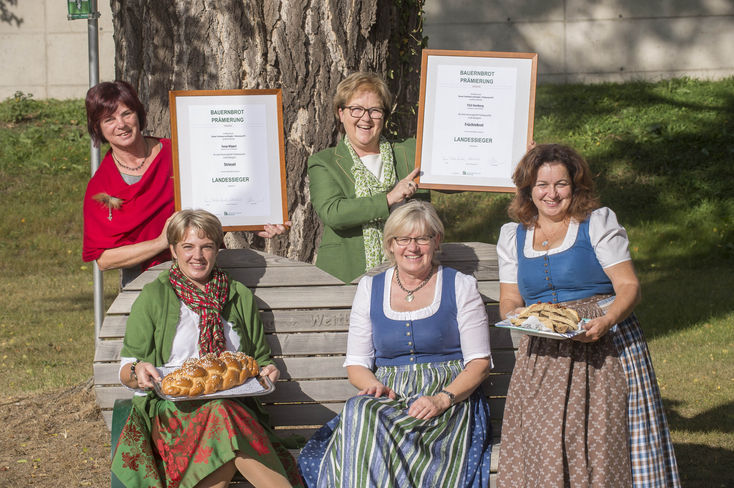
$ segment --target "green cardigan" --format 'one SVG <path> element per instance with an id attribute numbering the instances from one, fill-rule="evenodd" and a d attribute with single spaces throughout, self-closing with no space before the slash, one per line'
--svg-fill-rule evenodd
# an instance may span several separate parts
<path id="1" fill-rule="evenodd" d="M 375 219 L 386 220 L 389 215 L 386 193 L 382 192 L 368 197 L 357 198 L 355 194 L 355 185 L 351 169 L 353 162 L 346 145 L 342 138 L 337 145 L 312 155 L 308 161 L 308 169 L 311 203 L 323 223 L 324 228 L 316 262 L 316 266 L 345 282 L 349 282 L 366 272 L 366 264 L 362 225 Z M 415 167 L 415 139 L 408 139 L 402 142 L 392 144 L 397 180 L 405 178 Z M 431 194 L 426 190 L 419 190 L 416 197 L 428 200 Z"/>
<path id="2" fill-rule="evenodd" d="M 164 271 L 152 282 L 144 286 L 140 294 L 133 304 L 127 322 L 124 340 L 120 355 L 124 357 L 134 357 L 142 361 L 150 362 L 157 367 L 163 366 L 170 358 L 172 345 L 180 315 L 180 302 L 169 282 L 169 271 Z M 270 347 L 265 340 L 264 330 L 252 292 L 242 283 L 230 279 L 229 295 L 221 314 L 224 319 L 233 324 L 234 329 L 240 338 L 240 350 L 256 359 L 260 367 L 273 363 Z M 147 396 L 135 396 L 132 404 L 150 418 L 155 412 L 155 403 L 160 399 L 151 391 Z M 249 398 L 245 403 L 256 411 L 261 420 L 267 421 L 267 417 L 258 403 Z"/>

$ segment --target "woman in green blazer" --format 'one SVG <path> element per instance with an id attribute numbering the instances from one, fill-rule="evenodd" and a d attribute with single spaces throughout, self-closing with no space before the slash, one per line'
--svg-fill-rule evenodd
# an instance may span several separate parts
<path id="1" fill-rule="evenodd" d="M 324 226 L 316 264 L 320 268 L 347 283 L 383 261 L 382 248 L 382 229 L 392 207 L 414 196 L 429 199 L 428 190 L 418 190 L 418 186 L 413 180 L 419 172 L 414 168 L 415 152 L 415 139 L 410 139 L 397 143 L 389 143 L 381 134 L 392 103 L 392 96 L 385 82 L 377 74 L 358 72 L 352 74 L 339 83 L 333 102 L 335 116 L 341 124 L 340 130 L 344 135 L 337 145 L 312 155 L 308 162 L 311 201 Z"/>

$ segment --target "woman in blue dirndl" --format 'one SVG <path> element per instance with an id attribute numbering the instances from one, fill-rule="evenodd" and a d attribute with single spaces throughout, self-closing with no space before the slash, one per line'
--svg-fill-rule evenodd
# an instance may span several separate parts
<path id="1" fill-rule="evenodd" d="M 627 233 L 609 208 L 600 208 L 593 194 L 592 176 L 587 162 L 570 148 L 552 143 L 533 147 L 517 165 L 513 178 L 518 190 L 508 212 L 517 223 L 503 225 L 497 246 L 500 270 L 500 312 L 503 317 L 535 302 L 563 303 L 588 319 L 584 333 L 569 341 L 525 336 L 519 348 L 504 411 L 498 487 L 680 487 L 675 455 L 647 345 L 633 310 L 640 298 L 640 288 L 629 253 Z"/>
<path id="2" fill-rule="evenodd" d="M 346 402 L 343 412 L 316 433 L 301 452 L 298 465 L 309 487 L 421 486 L 442 487 L 486 487 L 489 483 L 491 438 L 488 402 L 478 389 L 492 367 L 486 311 L 474 278 L 438 264 L 435 258 L 443 233 L 442 223 L 430 203 L 411 201 L 394 211 L 387 220 L 384 231 L 384 249 L 396 266 L 373 277 L 369 275 L 360 281 L 351 312 L 346 362 L 349 380 L 360 392 Z"/>

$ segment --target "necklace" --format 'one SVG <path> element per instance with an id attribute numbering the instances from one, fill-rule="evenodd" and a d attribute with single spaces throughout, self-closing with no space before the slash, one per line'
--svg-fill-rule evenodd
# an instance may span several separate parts
<path id="1" fill-rule="evenodd" d="M 144 158 L 142 162 L 137 166 L 135 167 L 131 167 L 127 166 L 120 162 L 118 158 L 115 155 L 113 150 L 112 155 L 112 157 L 115 162 L 121 167 L 130 171 L 137 171 L 141 169 L 145 164 L 148 158 Z"/>
<path id="2" fill-rule="evenodd" d="M 398 285 L 401 290 L 407 293 L 405 300 L 408 302 L 412 302 L 414 299 L 414 293 L 420 289 L 425 286 L 430 279 L 433 273 L 433 268 L 431 268 L 431 272 L 429 272 L 428 276 L 424 279 L 422 283 L 412 290 L 409 290 L 404 287 L 400 280 L 399 274 L 399 270 L 397 266 L 395 266 L 395 272 L 396 280 Z"/>
<path id="3" fill-rule="evenodd" d="M 542 247 L 547 248 L 556 236 L 557 232 L 557 231 L 552 233 L 550 237 L 544 232 L 543 228 L 536 225 L 536 227 L 542 234 L 544 238 L 544 240 L 540 243 Z M 566 226 L 565 221 L 564 221 L 560 228 L 562 229 Z"/>
<path id="4" fill-rule="evenodd" d="M 144 157 L 143 161 L 137 166 L 135 167 L 131 167 L 127 166 L 120 162 L 120 160 L 115 156 L 114 149 L 112 152 L 112 157 L 115 162 L 121 167 L 130 171 L 137 171 L 141 169 L 145 164 L 148 158 L 148 156 Z M 146 149 L 147 153 L 149 150 L 148 141 L 145 141 Z"/>

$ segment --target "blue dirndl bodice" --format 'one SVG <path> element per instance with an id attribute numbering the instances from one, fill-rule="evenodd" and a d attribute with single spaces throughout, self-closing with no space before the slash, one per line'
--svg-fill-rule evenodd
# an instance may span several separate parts
<path id="1" fill-rule="evenodd" d="M 516 237 L 518 260 L 518 284 L 519 290 L 526 304 L 541 302 L 551 302 L 555 303 L 581 299 L 595 295 L 610 294 L 614 293 L 612 283 L 604 271 L 595 254 L 589 235 L 589 220 L 587 219 L 580 223 L 574 244 L 567 250 L 552 254 L 529 258 L 524 255 L 524 249 L 527 231 L 522 224 L 517 227 Z"/>
<path id="2" fill-rule="evenodd" d="M 439 309 L 429 317 L 417 320 L 393 320 L 384 315 L 383 304 L 386 272 L 373 277 L 370 311 L 370 316 L 373 326 L 373 343 L 375 350 L 375 363 L 376 367 L 387 366 L 397 366 L 410 364 L 459 360 L 463 358 L 461 349 L 457 318 L 457 309 L 455 291 L 455 279 L 457 271 L 451 268 L 442 267 L 442 278 L 441 299 Z"/>

